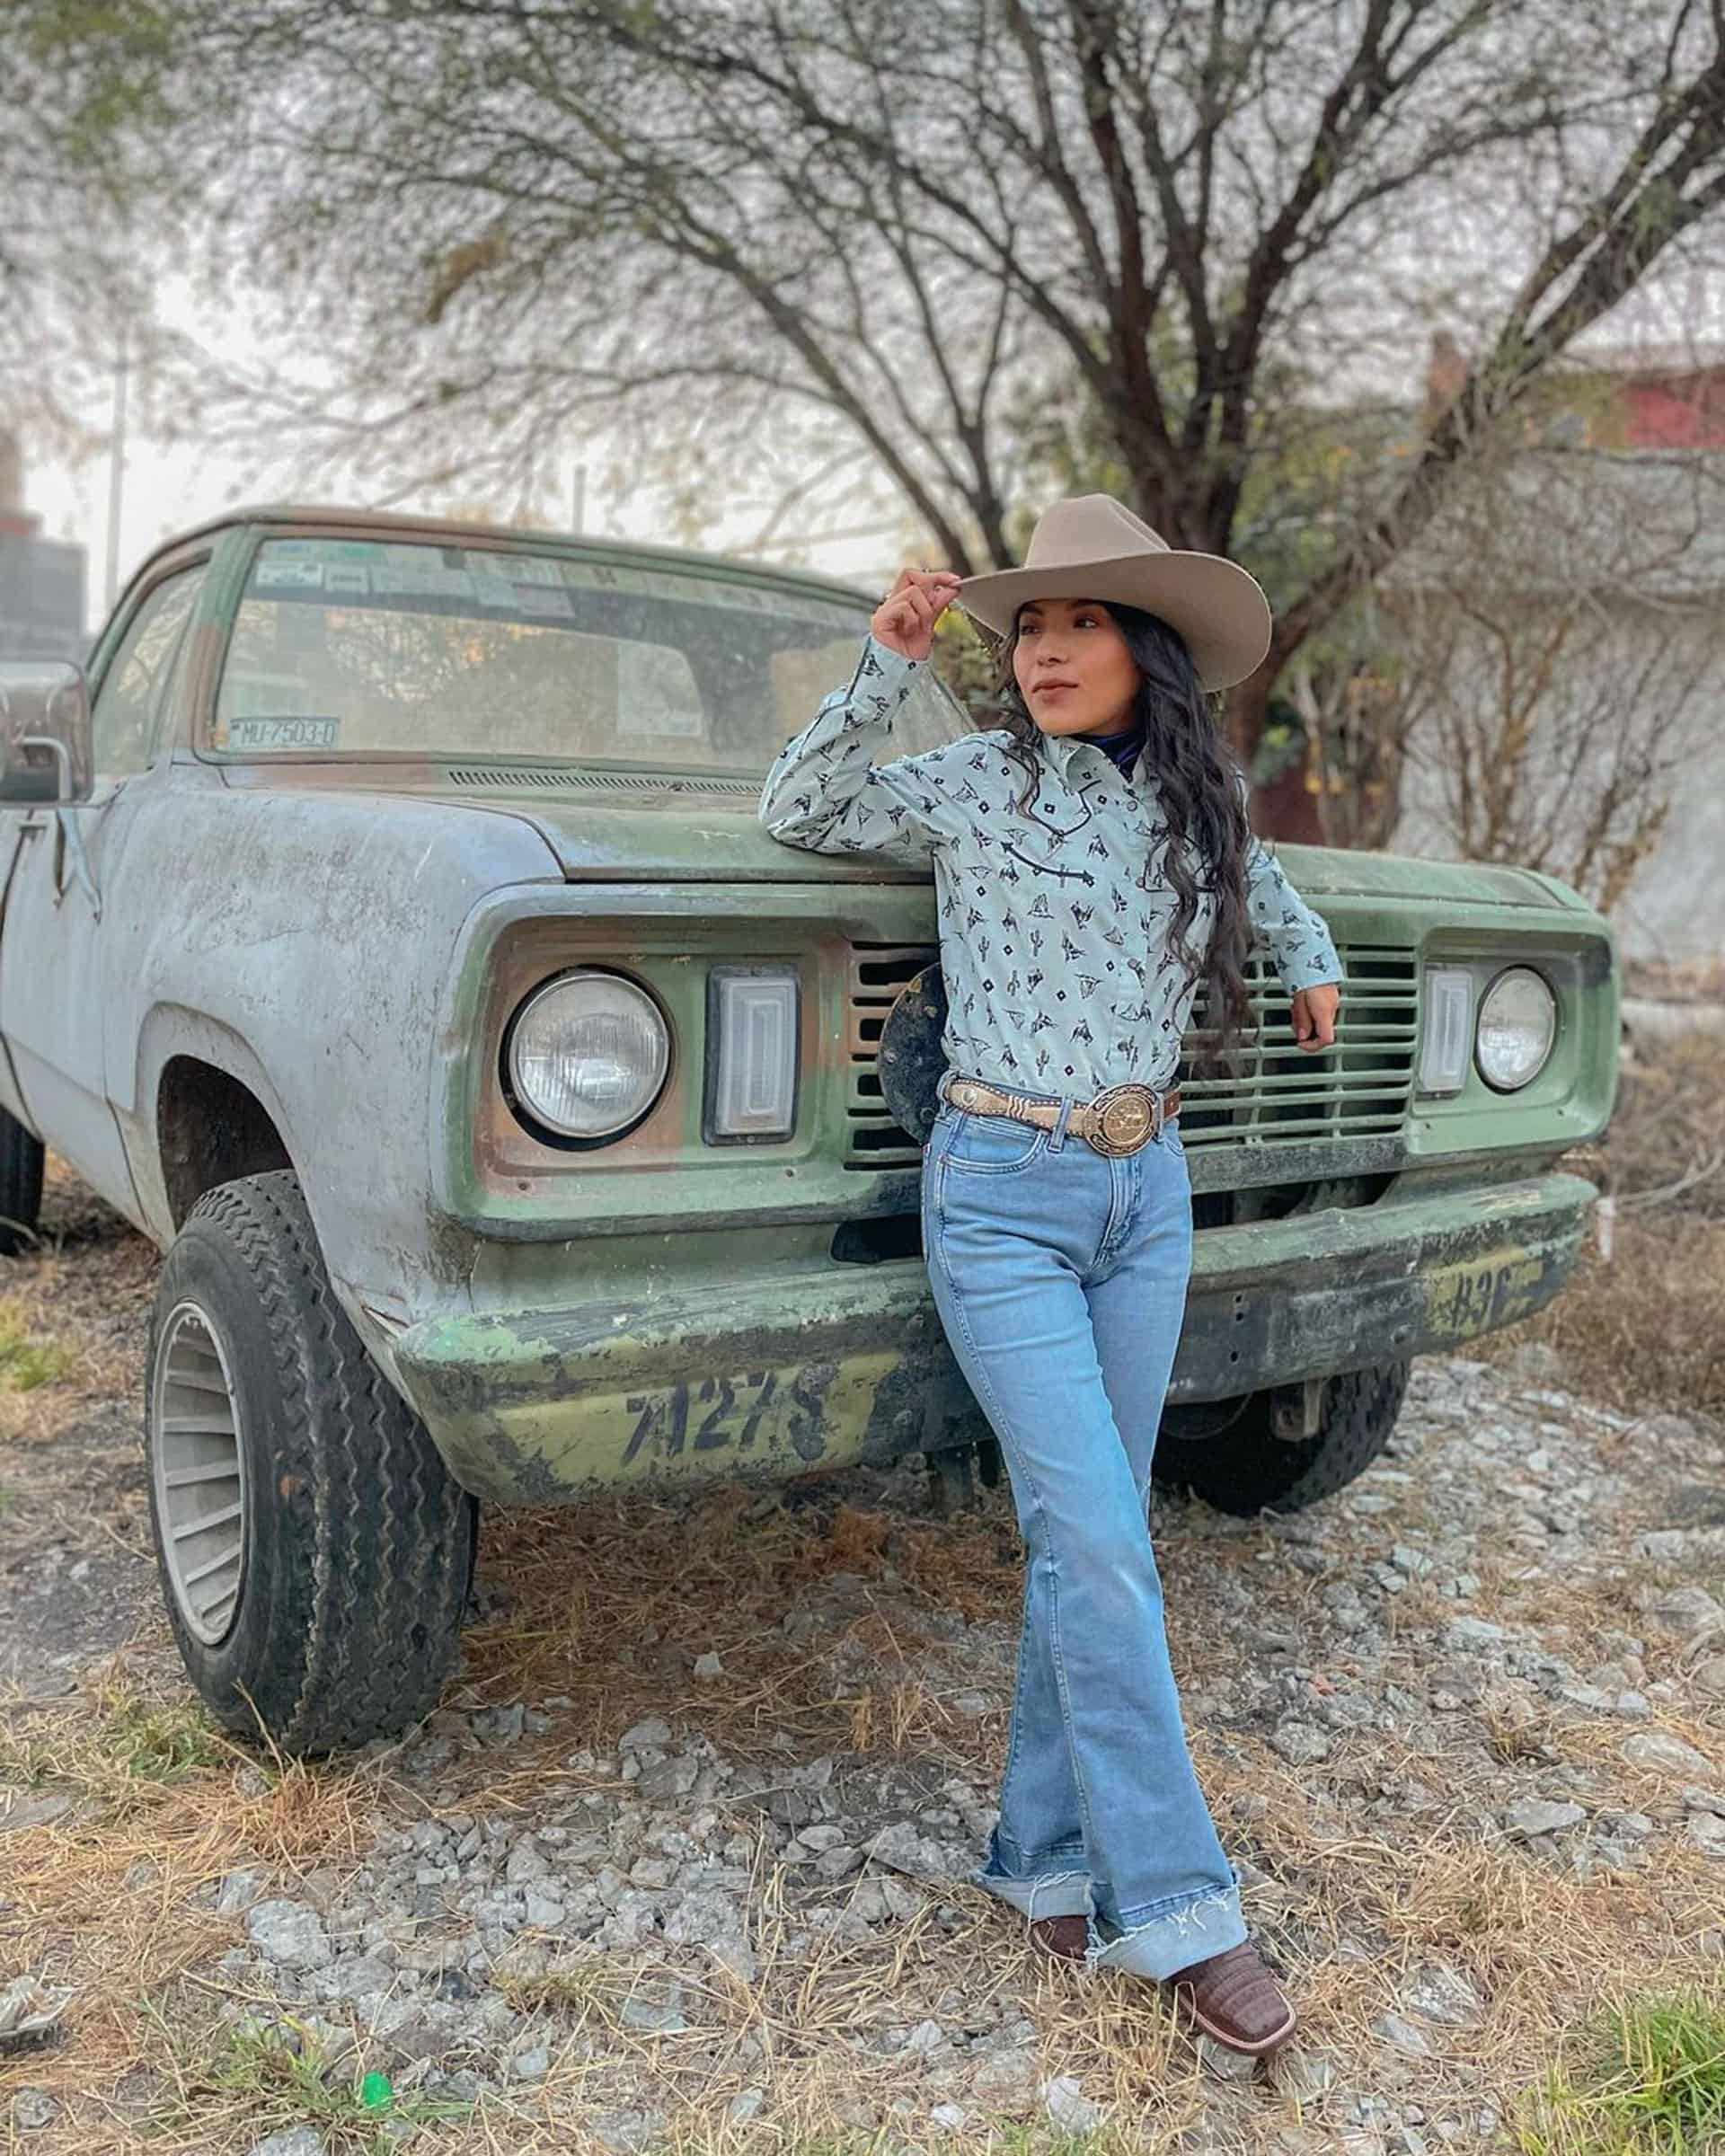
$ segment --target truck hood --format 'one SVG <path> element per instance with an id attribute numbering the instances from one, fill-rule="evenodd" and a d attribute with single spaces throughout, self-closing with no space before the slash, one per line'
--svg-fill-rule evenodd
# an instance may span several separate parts
<path id="1" fill-rule="evenodd" d="M 511 787 L 446 793 L 441 798 L 520 817 L 540 833 L 570 880 L 762 882 L 916 883 L 928 880 L 926 871 L 868 854 L 824 854 L 786 845 L 768 835 L 759 822 L 753 793 L 704 794 L 688 791 L 649 785 L 595 797 L 563 800 Z M 1556 879 L 1513 866 L 1446 862 L 1412 855 L 1323 848 L 1278 842 L 1275 849 L 1299 893 L 1315 902 L 1327 895 L 1570 909 L 1586 906 L 1582 898 Z"/>

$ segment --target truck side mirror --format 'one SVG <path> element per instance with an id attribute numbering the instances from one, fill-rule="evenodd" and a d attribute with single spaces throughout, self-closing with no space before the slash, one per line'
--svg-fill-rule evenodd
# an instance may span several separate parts
<path id="1" fill-rule="evenodd" d="M 69 803 L 88 799 L 93 784 L 92 722 L 87 683 L 81 668 L 67 660 L 0 661 L 0 802 Z"/>

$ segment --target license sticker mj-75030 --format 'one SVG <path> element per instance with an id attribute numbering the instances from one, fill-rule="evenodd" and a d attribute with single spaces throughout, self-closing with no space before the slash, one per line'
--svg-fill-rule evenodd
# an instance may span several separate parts
<path id="1" fill-rule="evenodd" d="M 324 749 L 336 747 L 341 724 L 336 718 L 291 717 L 234 718 L 229 723 L 227 746 L 231 750 L 268 751 Z"/>

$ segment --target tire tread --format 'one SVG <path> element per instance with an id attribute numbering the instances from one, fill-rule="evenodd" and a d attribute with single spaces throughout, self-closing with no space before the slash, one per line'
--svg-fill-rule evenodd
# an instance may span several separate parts
<path id="1" fill-rule="evenodd" d="M 281 1641 L 280 1673 L 288 1680 L 265 1719 L 274 1740 L 289 1754 L 323 1753 L 394 1734 L 431 1709 L 455 1659 L 471 1569 L 474 1502 L 453 1480 L 423 1427 L 373 1363 L 332 1288 L 305 1198 L 292 1171 L 273 1171 L 216 1187 L 190 1214 L 183 1233 L 204 1224 L 223 1235 L 252 1278 L 270 1344 L 280 1418 L 275 1438 L 278 1502 L 305 1507 L 309 1532 L 280 1539 L 300 1572 L 289 1604 L 305 1618 L 304 1639 Z"/>

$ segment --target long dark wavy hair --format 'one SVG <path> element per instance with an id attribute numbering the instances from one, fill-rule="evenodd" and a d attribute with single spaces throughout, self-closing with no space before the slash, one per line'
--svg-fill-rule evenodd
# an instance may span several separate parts
<path id="1" fill-rule="evenodd" d="M 1199 976 L 1206 1017 L 1189 1075 L 1204 1080 L 1234 1075 L 1232 1056 L 1243 1040 L 1252 1016 L 1243 967 L 1252 943 L 1245 859 L 1252 835 L 1216 706 L 1201 689 L 1186 641 L 1175 629 L 1150 612 L 1111 602 L 1104 609 L 1118 624 L 1140 677 L 1133 720 L 1144 727 L 1143 768 L 1156 779 L 1168 830 L 1161 870 L 1178 900 L 1169 925 L 1169 945 L 1190 977 Z M 1016 808 L 1026 813 L 1043 778 L 1035 756 L 1040 733 L 1019 693 L 1013 665 L 1018 635 L 1017 618 L 1002 649 L 993 711 L 1012 738 L 1012 754 L 1026 773 Z M 1202 888 L 1216 897 L 1215 923 L 1208 950 L 1201 959 L 1187 944 Z M 1145 888 L 1153 889 L 1148 856 L 1140 873 Z M 1193 858 L 1209 872 L 1202 887 L 1194 872 Z"/>

